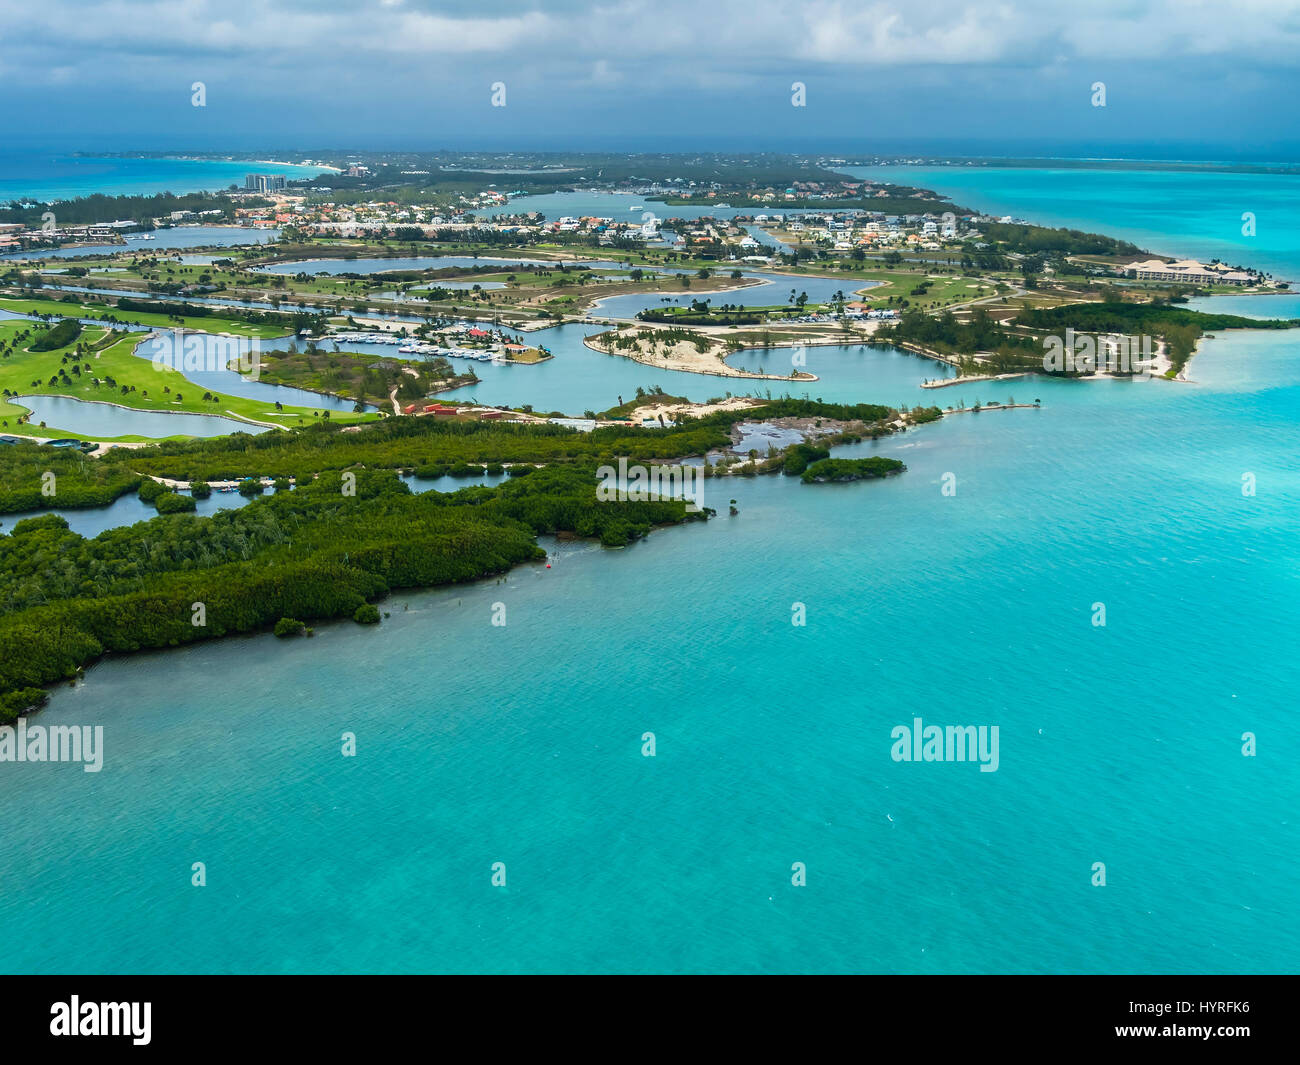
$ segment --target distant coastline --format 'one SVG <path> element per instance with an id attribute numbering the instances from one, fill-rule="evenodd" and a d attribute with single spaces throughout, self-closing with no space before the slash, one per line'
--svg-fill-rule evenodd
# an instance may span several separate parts
<path id="1" fill-rule="evenodd" d="M 893 156 L 876 158 L 871 162 L 854 162 L 841 164 L 855 166 L 922 166 L 959 168 L 1058 169 L 1149 171 L 1255 174 L 1300 174 L 1300 162 L 1259 163 L 1216 161 L 1131 159 L 1118 158 L 1032 157 Z"/>
<path id="2" fill-rule="evenodd" d="M 337 168 L 324 164 L 291 163 L 220 156 L 185 155 L 174 153 L 70 153 L 52 159 L 23 154 L 0 154 L 0 205 L 12 202 L 50 203 L 83 199 L 93 195 L 118 196 L 152 196 L 167 192 L 177 195 L 220 192 L 232 186 L 243 186 L 243 174 L 272 166 L 292 180 L 337 174 Z"/>

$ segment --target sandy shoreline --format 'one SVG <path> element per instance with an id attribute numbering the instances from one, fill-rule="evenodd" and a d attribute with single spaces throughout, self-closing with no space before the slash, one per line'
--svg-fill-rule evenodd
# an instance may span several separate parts
<path id="1" fill-rule="evenodd" d="M 792 375 L 762 374 L 744 370 L 731 366 L 719 357 L 716 348 L 702 353 L 690 341 L 683 341 L 661 348 L 662 355 L 657 355 L 637 349 L 633 350 L 606 349 L 593 343 L 594 337 L 587 337 L 583 342 L 586 347 L 601 354 L 624 357 L 648 366 L 714 376 L 756 380 L 772 380 L 799 383 L 813 382 L 819 380 L 817 376 L 801 370 Z M 607 333 L 595 336 L 619 335 Z"/>

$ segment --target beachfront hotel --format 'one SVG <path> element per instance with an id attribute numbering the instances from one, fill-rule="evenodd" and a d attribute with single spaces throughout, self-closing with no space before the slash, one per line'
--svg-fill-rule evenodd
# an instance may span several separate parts
<path id="1" fill-rule="evenodd" d="M 1222 264 L 1203 265 L 1197 260 L 1185 260 L 1170 262 L 1154 259 L 1131 263 L 1121 268 L 1122 272 L 1139 280 L 1180 281 L 1191 284 L 1208 285 L 1218 284 L 1245 285 L 1257 283 L 1261 278 L 1246 271 L 1232 270 Z"/>

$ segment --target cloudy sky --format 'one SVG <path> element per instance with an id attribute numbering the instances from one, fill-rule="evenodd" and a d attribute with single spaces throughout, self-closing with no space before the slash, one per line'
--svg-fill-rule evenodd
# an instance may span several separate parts
<path id="1" fill-rule="evenodd" d="M 954 0 L 488 0 L 452 3 L 433 0 L 0 0 L 0 79 L 4 140 L 13 145 L 78 149 L 353 147 L 892 150 L 1295 158 L 1300 144 L 1300 2 L 1289 0 L 991 0 L 972 5 Z M 191 106 L 193 83 L 206 86 L 206 107 Z M 506 107 L 492 107 L 492 85 L 504 82 Z M 806 107 L 791 106 L 793 83 L 804 83 Z M 1092 106 L 1095 82 L 1105 83 L 1106 107 Z"/>

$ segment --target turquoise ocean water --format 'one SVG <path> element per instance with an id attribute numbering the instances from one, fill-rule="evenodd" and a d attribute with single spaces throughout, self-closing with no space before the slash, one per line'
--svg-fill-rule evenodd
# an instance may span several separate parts
<path id="1" fill-rule="evenodd" d="M 705 482 L 714 521 L 661 531 L 627 550 L 550 543 L 552 567 L 522 566 L 504 581 L 391 597 L 383 626 L 321 625 L 310 642 L 251 637 L 100 663 L 77 688 L 62 688 L 33 723 L 103 724 L 106 767 L 1 765 L 0 961 L 16 971 L 685 971 L 1098 972 L 1293 971 L 1300 952 L 1295 677 L 1287 643 L 1300 618 L 1300 337 L 1286 333 L 1232 334 L 1207 342 L 1191 365 L 1195 383 L 1014 381 L 963 399 L 1042 399 L 1042 408 L 960 414 L 892 439 L 842 450 L 903 458 L 909 472 L 885 482 L 808 488 L 783 477 Z M 852 350 L 818 362 L 828 398 L 946 403 L 949 396 L 916 388 L 934 367 L 891 353 Z M 935 724 L 999 725 L 1001 766 L 892 762 L 890 729 L 918 717 Z M 342 732 L 357 734 L 357 758 L 339 756 Z M 206 862 L 208 887 L 189 885 L 194 861 Z M 1258 736 L 1258 757 L 1241 756 L 1244 731 Z M 793 862 L 807 863 L 807 887 L 791 886 Z M 1106 863 L 1107 887 L 1091 887 L 1092 863 Z M 492 863 L 506 863 L 506 887 L 491 886 Z M 656 734 L 657 756 L 641 756 L 645 731 Z M 807 626 L 791 626 L 792 604 L 805 604 Z M 1092 626 L 1093 603 L 1106 604 L 1107 626 Z M 491 625 L 494 603 L 506 604 L 507 625 Z M 1242 474 L 1255 474 L 1257 495 L 1242 495 Z"/>
<path id="2" fill-rule="evenodd" d="M 247 161 L 81 156 L 34 151 L 19 153 L 11 152 L 0 155 L 0 203 L 26 199 L 48 202 L 97 194 L 114 195 L 151 195 L 166 191 L 178 194 L 199 191 L 218 191 L 234 184 L 242 187 L 247 173 L 282 173 L 291 179 L 312 177 L 330 172 L 318 167 L 289 166 Z"/>
<path id="3" fill-rule="evenodd" d="M 1261 174 L 1205 172 L 892 166 L 844 169 L 856 175 L 945 192 L 962 206 L 997 214 L 1007 214 L 1039 224 L 1082 229 L 1122 238 L 1154 253 L 1246 264 L 1288 280 L 1300 281 L 1300 174 Z M 1245 214 L 1254 215 L 1254 236 L 1244 235 Z"/>

